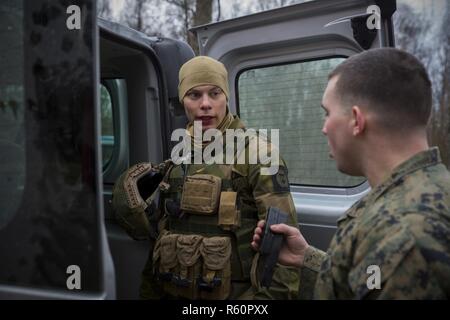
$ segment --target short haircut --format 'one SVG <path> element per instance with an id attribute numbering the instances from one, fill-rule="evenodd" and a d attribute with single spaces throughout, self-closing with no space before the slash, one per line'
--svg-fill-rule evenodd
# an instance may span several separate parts
<path id="1" fill-rule="evenodd" d="M 391 48 L 381 48 L 371 50 L 352 56 L 335 68 L 329 75 L 329 79 L 338 76 L 336 84 L 336 93 L 340 98 L 343 105 L 349 108 L 354 105 L 364 105 L 374 112 L 382 125 L 389 128 L 423 127 L 427 125 L 431 110 L 432 98 L 431 83 L 424 66 L 416 57 L 402 50 Z"/>

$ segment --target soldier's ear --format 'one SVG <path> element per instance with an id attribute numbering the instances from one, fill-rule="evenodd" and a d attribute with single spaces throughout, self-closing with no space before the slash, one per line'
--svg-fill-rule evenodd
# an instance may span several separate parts
<path id="1" fill-rule="evenodd" d="M 356 105 L 352 107 L 352 132 L 353 136 L 358 136 L 363 133 L 366 127 L 366 116 L 363 110 L 358 106 Z"/>

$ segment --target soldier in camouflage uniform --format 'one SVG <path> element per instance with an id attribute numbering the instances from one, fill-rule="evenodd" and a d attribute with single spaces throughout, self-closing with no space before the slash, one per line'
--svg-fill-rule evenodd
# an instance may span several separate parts
<path id="1" fill-rule="evenodd" d="M 301 267 L 300 288 L 300 297 L 322 299 L 448 299 L 450 295 L 450 174 L 442 163 L 438 148 L 428 148 L 426 129 L 431 107 L 431 85 L 424 67 L 416 58 L 400 50 L 384 48 L 365 52 L 350 58 L 331 73 L 323 99 L 323 107 L 328 114 L 322 131 L 328 136 L 331 154 L 335 158 L 339 169 L 348 174 L 366 176 L 372 188 L 371 192 L 356 203 L 338 221 L 338 229 L 326 254 L 308 244 L 298 230 L 282 224 L 271 227 L 273 231 L 286 234 L 287 244 L 282 249 L 279 259 L 281 264 Z M 260 221 L 255 230 L 253 246 L 258 249 L 264 221 Z"/>
<path id="2" fill-rule="evenodd" d="M 250 244 L 257 221 L 264 218 L 269 206 L 275 206 L 289 214 L 289 224 L 297 226 L 296 212 L 290 193 L 286 166 L 281 159 L 277 174 L 261 175 L 262 163 L 248 164 L 249 154 L 258 150 L 251 150 L 251 144 L 245 144 L 246 163 L 240 164 L 184 164 L 176 165 L 170 160 L 158 166 L 143 164 L 132 167 L 120 177 L 114 189 L 113 202 L 118 220 L 132 234 L 140 231 L 140 236 L 145 238 L 148 228 L 148 222 L 142 212 L 146 205 L 144 201 L 139 201 L 138 193 L 132 184 L 126 184 L 130 179 L 150 170 L 163 177 L 159 187 L 159 235 L 143 272 L 141 296 L 145 298 L 228 299 L 247 298 L 260 298 L 283 299 L 295 297 L 299 288 L 297 269 L 281 266 L 276 267 L 273 279 L 274 287 L 269 290 L 260 287 L 256 271 L 257 257 Z M 222 63 L 210 58 L 201 56 L 192 59 L 182 66 L 179 75 L 179 98 L 185 109 L 189 122 L 187 131 L 191 137 L 192 147 L 204 149 L 209 143 L 202 141 L 200 146 L 193 140 L 193 120 L 200 121 L 204 130 L 214 128 L 224 133 L 226 129 L 246 129 L 240 119 L 229 112 L 227 104 L 229 94 L 226 70 Z"/>

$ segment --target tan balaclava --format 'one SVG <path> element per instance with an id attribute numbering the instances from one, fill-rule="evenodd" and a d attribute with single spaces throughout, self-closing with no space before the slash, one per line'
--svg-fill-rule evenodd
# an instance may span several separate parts
<path id="1" fill-rule="evenodd" d="M 178 88 L 179 96 L 179 101 L 182 103 L 184 97 L 189 90 L 197 86 L 208 85 L 212 85 L 220 87 L 229 101 L 228 73 L 224 65 L 220 62 L 212 58 L 205 56 L 197 56 L 188 61 L 180 68 L 179 75 L 179 84 Z"/>

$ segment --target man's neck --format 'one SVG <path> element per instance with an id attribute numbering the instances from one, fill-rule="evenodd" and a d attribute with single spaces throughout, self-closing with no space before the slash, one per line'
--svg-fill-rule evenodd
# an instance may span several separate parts
<path id="1" fill-rule="evenodd" d="M 372 144 L 372 148 L 368 150 L 364 167 L 364 174 L 367 178 L 371 187 L 374 188 L 384 182 L 392 173 L 394 169 L 418 153 L 429 149 L 428 143 L 426 137 L 422 135 L 405 137 L 402 139 L 396 139 L 393 137 L 384 140 L 383 143 Z"/>

